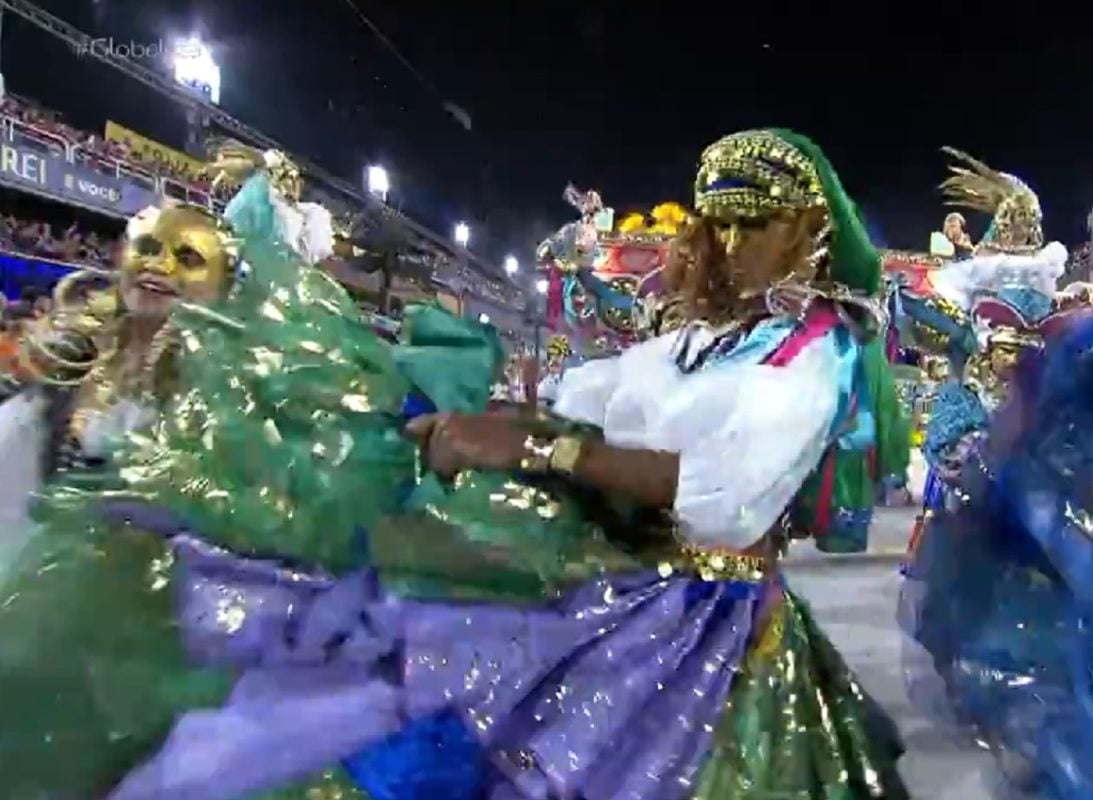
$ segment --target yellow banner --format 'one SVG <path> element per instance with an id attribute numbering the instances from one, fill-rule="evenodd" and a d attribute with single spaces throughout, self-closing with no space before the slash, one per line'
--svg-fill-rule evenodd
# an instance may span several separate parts
<path id="1" fill-rule="evenodd" d="M 200 161 L 186 154 L 156 142 L 112 121 L 107 121 L 104 136 L 106 140 L 126 145 L 133 154 L 149 162 L 157 162 L 169 166 L 175 173 L 197 179 L 205 165 Z"/>

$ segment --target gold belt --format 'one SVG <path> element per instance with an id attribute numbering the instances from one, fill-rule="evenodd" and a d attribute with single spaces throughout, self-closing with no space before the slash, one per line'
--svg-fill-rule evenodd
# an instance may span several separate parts
<path id="1" fill-rule="evenodd" d="M 679 545 L 678 557 L 670 561 L 666 560 L 658 564 L 658 570 L 663 577 L 667 577 L 677 570 L 691 572 L 704 581 L 740 581 L 752 583 L 761 583 L 771 574 L 773 564 L 771 560 L 761 556 L 744 554 L 723 548 L 700 547 L 689 543 Z"/>

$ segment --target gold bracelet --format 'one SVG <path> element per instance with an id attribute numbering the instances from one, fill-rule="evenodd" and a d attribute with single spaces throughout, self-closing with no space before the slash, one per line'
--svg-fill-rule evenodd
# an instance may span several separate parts
<path id="1" fill-rule="evenodd" d="M 570 475 L 574 474 L 579 460 L 583 452 L 584 442 L 582 438 L 574 436 L 560 436 L 554 440 L 548 467 L 552 472 L 565 475 Z"/>
<path id="2" fill-rule="evenodd" d="M 545 473 L 549 471 L 555 448 L 555 440 L 544 441 L 530 434 L 525 440 L 523 446 L 525 454 L 520 463 L 520 469 L 525 472 L 536 473 Z"/>
<path id="3" fill-rule="evenodd" d="M 523 447 L 525 454 L 520 463 L 520 469 L 526 472 L 537 473 L 553 473 L 567 475 L 573 474 L 583 449 L 583 439 L 572 436 L 561 436 L 547 440 L 530 434 L 525 440 Z"/>

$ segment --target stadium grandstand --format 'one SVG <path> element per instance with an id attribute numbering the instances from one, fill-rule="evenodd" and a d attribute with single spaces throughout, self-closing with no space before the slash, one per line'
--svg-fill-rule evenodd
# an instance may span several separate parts
<path id="1" fill-rule="evenodd" d="M 173 147 L 108 117 L 105 111 L 98 130 L 73 124 L 64 113 L 20 92 L 18 64 L 3 63 L 0 112 L 0 289 L 11 299 L 31 287 L 42 292 L 68 272 L 83 265 L 109 266 L 126 217 L 165 197 L 220 210 L 227 198 L 213 189 L 196 149 L 190 125 L 185 146 Z M 197 120 L 205 136 L 231 137 L 253 146 L 286 150 L 304 171 L 304 197 L 328 206 L 347 242 L 323 267 L 355 296 L 364 310 L 380 320 L 397 319 L 406 302 L 432 299 L 454 311 L 490 321 L 507 337 L 525 340 L 530 332 L 525 294 L 498 266 L 408 217 L 385 200 L 332 175 L 230 116 L 215 103 L 206 86 L 183 85 L 173 76 L 111 52 L 96 52 L 90 36 L 25 0 L 0 0 L 5 39 L 12 17 L 119 72 L 117 78 L 153 89 L 164 109 L 181 106 L 187 120 Z"/>

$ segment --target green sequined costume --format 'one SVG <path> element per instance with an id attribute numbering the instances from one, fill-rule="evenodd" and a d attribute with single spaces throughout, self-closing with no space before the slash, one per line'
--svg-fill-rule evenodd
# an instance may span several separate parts
<path id="1" fill-rule="evenodd" d="M 404 399 L 419 390 L 443 410 L 474 411 L 485 407 L 498 351 L 483 328 L 429 309 L 411 315 L 407 345 L 392 349 L 369 330 L 339 287 L 276 247 L 249 240 L 244 251 L 251 275 L 213 312 L 184 308 L 175 319 L 181 335 L 179 392 L 150 432 L 123 443 L 111 468 L 90 480 L 84 475 L 53 487 L 38 512 L 41 527 L 0 588 L 0 692 L 6 711 L 27 724 L 0 728 L 0 770 L 13 800 L 99 796 L 155 749 L 174 720 L 186 710 L 215 708 L 234 677 L 228 670 L 195 667 L 183 649 L 169 589 L 180 574 L 169 543 L 137 525 L 100 515 L 104 501 L 145 499 L 183 518 L 206 542 L 250 559 L 275 558 L 338 576 L 377 566 L 386 587 L 404 595 L 530 604 L 607 572 L 630 573 L 662 562 L 662 553 L 635 543 L 634 531 L 646 525 L 632 509 L 563 482 L 530 483 L 519 476 L 471 471 L 450 487 L 419 471 L 415 450 L 400 434 Z M 737 798 L 901 799 L 905 796 L 891 769 L 900 748 L 891 730 L 877 736 L 872 714 L 846 669 L 796 599 L 767 583 L 775 600 L 746 643 L 752 652 L 731 691 L 693 796 L 719 799 L 731 785 Z M 304 784 L 254 796 L 271 800 L 363 797 L 342 772 L 333 769 Z M 227 602 L 223 624 L 232 626 L 233 605 Z"/>

